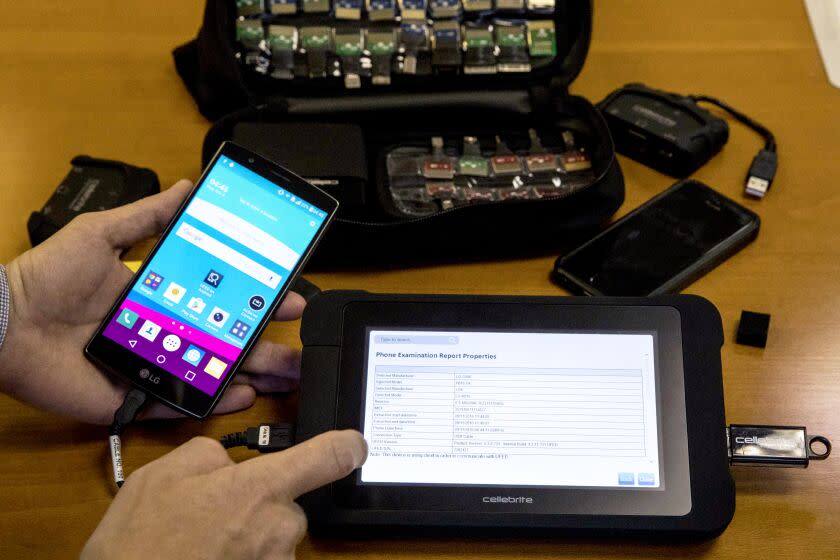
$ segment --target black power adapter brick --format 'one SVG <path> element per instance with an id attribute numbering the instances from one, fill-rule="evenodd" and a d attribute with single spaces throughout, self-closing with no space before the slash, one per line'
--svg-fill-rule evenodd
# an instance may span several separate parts
<path id="1" fill-rule="evenodd" d="M 616 146 L 616 151 L 661 172 L 677 178 L 687 177 L 705 164 L 724 147 L 729 137 L 729 128 L 726 121 L 697 104 L 703 102 L 715 105 L 758 133 L 765 139 L 765 145 L 753 161 L 746 182 L 746 194 L 756 197 L 763 197 L 772 182 L 777 166 L 776 144 L 772 133 L 766 128 L 720 100 L 711 97 L 698 95 L 681 95 L 650 88 L 642 84 L 629 84 L 611 93 L 597 105 L 606 120 Z"/>
<path id="2" fill-rule="evenodd" d="M 612 93 L 597 105 L 606 119 L 618 152 L 666 174 L 680 178 L 689 176 L 721 150 L 728 140 L 729 128 L 725 120 L 715 116 L 687 97 L 652 89 L 640 84 L 629 84 Z"/>
<path id="3" fill-rule="evenodd" d="M 145 197 L 160 192 L 159 178 L 152 170 L 138 167 L 122 162 L 79 155 L 71 160 L 72 169 L 56 189 L 42 209 L 31 214 L 27 226 L 32 246 L 37 245 L 45 240 L 80 214 L 87 212 L 105 210 L 131 203 Z"/>

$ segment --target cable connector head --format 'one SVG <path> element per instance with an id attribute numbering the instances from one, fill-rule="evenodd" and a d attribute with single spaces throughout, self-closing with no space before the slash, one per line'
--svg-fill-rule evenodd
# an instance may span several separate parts
<path id="1" fill-rule="evenodd" d="M 223 436 L 220 441 L 225 448 L 244 447 L 264 453 L 280 451 L 288 448 L 294 445 L 294 428 L 292 424 L 286 423 L 282 424 L 265 424 L 258 427 L 251 427 L 243 432 L 234 433 Z"/>
<path id="2" fill-rule="evenodd" d="M 770 187 L 772 183 L 778 167 L 778 159 L 776 151 L 766 150 L 761 150 L 753 160 L 746 178 L 745 193 L 750 196 L 758 198 L 763 198 Z"/>
<path id="3" fill-rule="evenodd" d="M 142 389 L 136 388 L 132 388 L 126 395 L 121 405 L 115 412 L 113 421 L 110 430 L 110 435 L 120 435 L 123 429 L 134 420 L 140 410 L 146 402 L 148 395 Z"/>

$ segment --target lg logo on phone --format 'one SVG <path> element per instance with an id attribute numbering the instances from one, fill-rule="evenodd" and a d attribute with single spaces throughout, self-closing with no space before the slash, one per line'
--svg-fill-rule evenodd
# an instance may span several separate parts
<path id="1" fill-rule="evenodd" d="M 146 380 L 146 379 L 152 383 L 159 384 L 160 380 L 159 376 L 152 375 L 148 369 L 140 369 L 139 374 L 140 378 Z"/>

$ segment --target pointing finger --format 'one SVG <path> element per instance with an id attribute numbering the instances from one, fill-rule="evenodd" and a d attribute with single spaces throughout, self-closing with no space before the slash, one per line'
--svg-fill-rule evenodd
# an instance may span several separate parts
<path id="1" fill-rule="evenodd" d="M 284 451 L 251 459 L 236 466 L 250 483 L 256 486 L 270 489 L 274 495 L 289 499 L 294 499 L 303 494 L 345 477 L 364 463 L 367 456 L 367 445 L 361 434 L 353 430 L 343 430 L 324 433 Z"/>

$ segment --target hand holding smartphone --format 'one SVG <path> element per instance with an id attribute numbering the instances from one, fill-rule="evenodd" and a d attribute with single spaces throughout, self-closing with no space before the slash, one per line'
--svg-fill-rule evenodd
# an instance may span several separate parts
<path id="1" fill-rule="evenodd" d="M 557 259 L 552 275 L 558 283 L 577 294 L 603 296 L 648 296 L 677 292 L 694 281 L 751 242 L 758 234 L 760 223 L 758 215 L 700 182 L 689 180 L 679 182 L 630 213 L 584 244 Z"/>
<path id="2" fill-rule="evenodd" d="M 201 419 L 211 412 L 317 244 L 339 206 L 332 197 L 279 166 L 230 142 L 223 144 L 143 265 L 118 299 L 85 349 L 86 356 L 102 367 L 121 376 L 178 411 Z"/>

